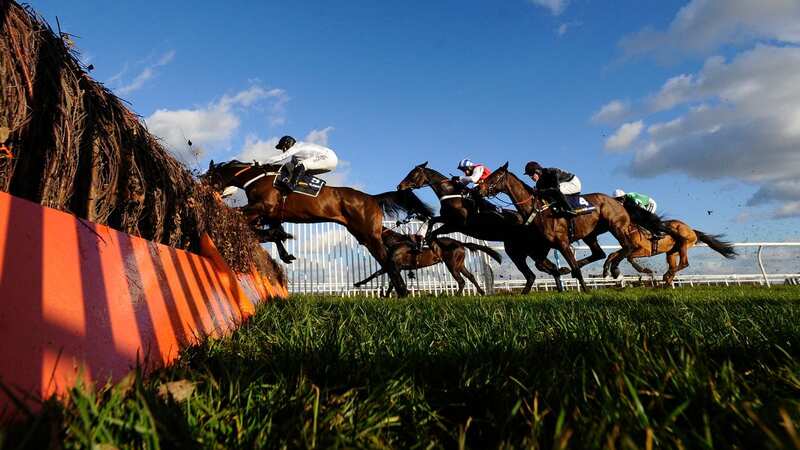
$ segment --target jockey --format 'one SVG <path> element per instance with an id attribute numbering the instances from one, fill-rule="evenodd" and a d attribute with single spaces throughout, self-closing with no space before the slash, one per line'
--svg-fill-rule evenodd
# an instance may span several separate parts
<path id="1" fill-rule="evenodd" d="M 453 176 L 452 181 L 466 187 L 472 184 L 479 184 L 491 175 L 491 170 L 483 164 L 477 164 L 467 158 L 460 160 L 457 168 L 464 172 L 465 176 Z M 495 205 L 481 197 L 477 189 L 468 189 L 468 193 L 475 203 L 477 212 L 482 213 L 480 212 L 500 213 L 500 209 Z"/>
<path id="2" fill-rule="evenodd" d="M 629 200 L 638 206 L 652 213 L 655 213 L 657 208 L 657 204 L 654 199 L 646 195 L 634 192 L 627 193 L 620 189 L 615 189 L 613 196 L 618 199 L 623 200 Z"/>
<path id="3" fill-rule="evenodd" d="M 581 190 L 581 180 L 575 175 L 557 168 L 543 168 L 538 162 L 530 161 L 525 165 L 525 175 L 529 175 L 536 184 L 536 189 L 551 194 L 553 198 L 564 213 L 570 216 L 575 216 L 576 212 L 570 203 L 566 198 L 566 195 L 579 195 Z"/>
<path id="4" fill-rule="evenodd" d="M 492 172 L 485 166 L 481 164 L 477 164 L 466 158 L 460 161 L 457 168 L 462 171 L 466 175 L 458 177 L 453 177 L 453 181 L 456 181 L 466 186 L 473 184 L 477 184 L 488 177 Z"/>
<path id="5" fill-rule="evenodd" d="M 261 162 L 267 165 L 285 165 L 288 170 L 288 175 L 279 178 L 278 183 L 291 190 L 295 188 L 298 181 L 305 173 L 316 175 L 329 172 L 335 169 L 338 163 L 338 157 L 330 148 L 307 142 L 297 142 L 292 136 L 282 136 L 275 148 L 283 152 Z"/>

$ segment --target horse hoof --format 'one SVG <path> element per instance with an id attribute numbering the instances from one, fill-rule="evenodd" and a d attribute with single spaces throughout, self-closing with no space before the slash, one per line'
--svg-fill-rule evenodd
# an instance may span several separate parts
<path id="1" fill-rule="evenodd" d="M 284 256 L 280 256 L 280 258 L 284 263 L 288 264 L 292 264 L 295 259 L 296 261 L 296 257 L 293 255 L 288 255 Z"/>

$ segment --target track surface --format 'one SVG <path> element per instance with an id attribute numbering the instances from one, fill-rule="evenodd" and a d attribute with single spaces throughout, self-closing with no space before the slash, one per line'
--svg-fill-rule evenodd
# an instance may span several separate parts
<path id="1" fill-rule="evenodd" d="M 526 297 L 442 298 L 391 300 L 294 297 L 290 301 L 263 305 L 254 318 L 228 339 L 209 341 L 185 352 L 179 363 L 146 379 L 100 390 L 75 389 L 66 408 L 54 404 L 29 423 L 2 431 L 7 444 L 41 447 L 48 440 L 63 440 L 68 448 L 103 443 L 119 446 L 234 448 L 238 447 L 373 447 L 390 448 L 534 446 L 555 447 L 729 447 L 761 448 L 797 445 L 800 420 L 800 288 L 709 288 L 662 290 L 595 291 L 585 295 L 543 293 Z"/>

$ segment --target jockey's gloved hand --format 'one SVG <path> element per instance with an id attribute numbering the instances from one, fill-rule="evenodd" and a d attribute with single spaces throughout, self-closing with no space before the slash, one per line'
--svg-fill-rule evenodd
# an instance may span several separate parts
<path id="1" fill-rule="evenodd" d="M 459 183 L 460 181 L 460 177 L 458 176 L 453 176 L 452 178 L 451 176 L 451 181 L 455 183 Z"/>

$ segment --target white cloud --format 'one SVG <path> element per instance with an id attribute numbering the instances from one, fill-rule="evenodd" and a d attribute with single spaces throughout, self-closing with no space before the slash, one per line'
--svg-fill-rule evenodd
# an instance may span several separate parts
<path id="1" fill-rule="evenodd" d="M 279 140 L 279 137 L 273 137 L 266 140 L 259 140 L 255 135 L 250 135 L 245 138 L 245 143 L 242 150 L 235 158 L 241 161 L 262 161 L 268 159 L 269 157 L 277 155 L 280 151 L 275 148 Z"/>
<path id="2" fill-rule="evenodd" d="M 218 100 L 203 107 L 175 110 L 160 109 L 144 119 L 150 132 L 162 139 L 170 150 L 182 161 L 190 164 L 194 162 L 195 155 L 190 155 L 187 139 L 193 142 L 194 151 L 201 153 L 195 157 L 202 156 L 203 149 L 212 146 L 226 144 L 240 127 L 242 109 L 250 108 L 259 103 L 269 100 L 285 103 L 286 95 L 282 89 L 265 89 L 260 86 L 252 86 L 233 95 L 225 95 Z"/>
<path id="3" fill-rule="evenodd" d="M 154 77 L 156 73 L 156 69 L 165 66 L 173 61 L 176 53 L 173 49 L 161 55 L 156 62 L 151 64 L 146 67 L 132 80 L 127 84 L 115 89 L 116 93 L 120 95 L 127 95 L 143 87 L 145 83 Z M 109 81 L 115 81 L 121 79 L 123 72 L 128 68 L 126 63 L 126 68 L 117 75 L 113 76 Z"/>
<path id="4" fill-rule="evenodd" d="M 620 45 L 627 56 L 654 54 L 661 57 L 673 57 L 677 55 L 706 54 L 725 44 L 732 43 L 737 44 L 754 40 L 777 41 L 800 44 L 800 2 L 796 0 L 692 0 L 680 9 L 667 29 L 663 31 L 646 28 L 621 40 Z"/>
<path id="5" fill-rule="evenodd" d="M 328 146 L 329 134 L 336 128 L 329 126 L 319 130 L 315 129 L 308 133 L 304 140 L 308 142 L 324 146 Z"/>
<path id="6" fill-rule="evenodd" d="M 800 176 L 800 48 L 794 47 L 760 45 L 727 61 L 720 57 L 709 58 L 699 72 L 675 77 L 666 82 L 659 91 L 643 99 L 639 110 L 646 113 L 659 112 L 674 115 L 673 119 L 651 125 L 645 139 L 636 148 L 634 157 L 627 170 L 635 176 L 647 177 L 670 172 L 679 172 L 698 179 L 732 179 L 758 184 L 759 189 L 749 200 L 748 205 L 780 204 L 774 217 L 800 216 L 800 183 L 796 181 Z"/>
<path id="7" fill-rule="evenodd" d="M 627 116 L 630 112 L 629 104 L 620 100 L 613 100 L 606 104 L 597 112 L 592 116 L 591 121 L 593 123 L 615 123 Z"/>
<path id="8" fill-rule="evenodd" d="M 615 133 L 606 140 L 605 145 L 605 149 L 613 151 L 618 151 L 628 149 L 633 142 L 639 137 L 644 127 L 643 121 L 639 121 L 622 124 Z"/>
<path id="9" fill-rule="evenodd" d="M 566 8 L 570 0 L 528 0 L 534 4 L 543 7 L 549 10 L 554 15 L 560 15 Z"/>

